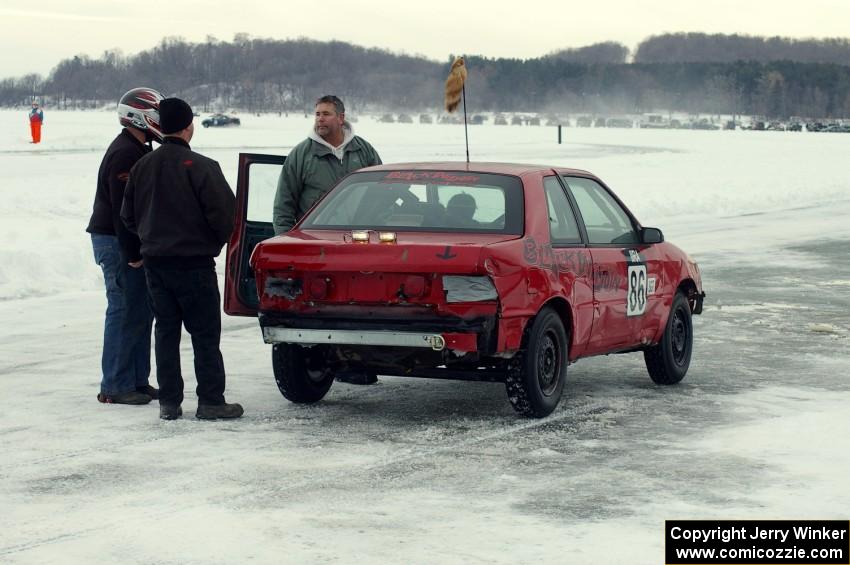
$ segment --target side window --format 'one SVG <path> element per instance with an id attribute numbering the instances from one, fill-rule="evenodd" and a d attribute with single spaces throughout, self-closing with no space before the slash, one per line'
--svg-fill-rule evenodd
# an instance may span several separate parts
<path id="1" fill-rule="evenodd" d="M 604 188 L 593 180 L 577 177 L 563 177 L 575 199 L 584 222 L 590 244 L 613 244 L 626 245 L 640 242 L 628 215 L 622 208 Z"/>
<path id="2" fill-rule="evenodd" d="M 547 197 L 550 234 L 552 243 L 581 243 L 581 238 L 576 220 L 569 202 L 560 184 L 554 176 L 548 176 L 543 179 L 545 192 Z"/>
<path id="3" fill-rule="evenodd" d="M 271 223 L 273 218 L 273 204 L 282 167 L 280 164 L 260 163 L 251 163 L 248 169 L 248 180 L 249 186 L 246 215 L 246 220 L 250 222 L 266 222 Z"/>

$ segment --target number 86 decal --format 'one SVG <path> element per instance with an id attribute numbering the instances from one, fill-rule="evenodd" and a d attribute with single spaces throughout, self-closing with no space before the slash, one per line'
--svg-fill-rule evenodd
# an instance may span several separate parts
<path id="1" fill-rule="evenodd" d="M 636 316 L 644 314 L 646 309 L 647 289 L 647 274 L 645 265 L 640 265 L 636 266 L 628 266 L 628 273 L 627 308 L 626 312 L 627 316 Z"/>

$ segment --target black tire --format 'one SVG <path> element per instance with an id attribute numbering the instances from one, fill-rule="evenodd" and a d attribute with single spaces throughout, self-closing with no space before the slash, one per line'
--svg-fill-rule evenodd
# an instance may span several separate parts
<path id="1" fill-rule="evenodd" d="M 693 345 L 693 335 L 692 316 L 688 301 L 683 293 L 677 292 L 672 303 L 669 317 L 660 343 L 645 350 L 644 356 L 648 372 L 653 381 L 658 384 L 667 385 L 675 384 L 681 381 L 687 373 L 690 363 Z"/>
<path id="2" fill-rule="evenodd" d="M 272 351 L 272 357 L 274 376 L 279 390 L 286 399 L 295 403 L 315 403 L 322 399 L 327 393 L 334 381 L 334 375 L 326 366 L 324 362 L 324 351 L 321 346 L 306 348 L 292 344 L 274 344 Z"/>
<path id="3" fill-rule="evenodd" d="M 506 388 L 509 400 L 516 412 L 524 416 L 542 418 L 552 413 L 559 403 L 567 376 L 568 354 L 568 336 L 560 317 L 555 311 L 548 307 L 541 310 L 534 319 L 524 341 L 523 349 L 511 359 L 506 377 Z"/>
<path id="4" fill-rule="evenodd" d="M 209 123 L 205 122 L 203 122 L 202 125 L 204 128 L 208 128 L 210 125 Z"/>

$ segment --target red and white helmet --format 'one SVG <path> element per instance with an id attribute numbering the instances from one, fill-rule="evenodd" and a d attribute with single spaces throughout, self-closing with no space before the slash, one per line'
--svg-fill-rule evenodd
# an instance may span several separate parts
<path id="1" fill-rule="evenodd" d="M 160 142 L 163 136 L 160 125 L 159 102 L 164 98 L 162 94 L 156 90 L 145 87 L 139 87 L 126 92 L 120 99 L 118 105 L 118 114 L 121 125 L 125 127 L 132 127 L 148 133 L 148 137 Z"/>

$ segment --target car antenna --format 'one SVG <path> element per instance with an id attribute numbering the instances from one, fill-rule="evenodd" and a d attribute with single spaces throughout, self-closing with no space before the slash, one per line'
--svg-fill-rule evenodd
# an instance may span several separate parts
<path id="1" fill-rule="evenodd" d="M 462 101 L 464 118 L 464 128 L 466 148 L 466 162 L 469 163 L 469 151 L 466 107 L 465 100 L 465 81 L 468 75 L 463 56 L 456 58 L 451 67 L 445 86 L 445 107 L 447 112 L 452 113 L 457 109 L 458 104 Z"/>

